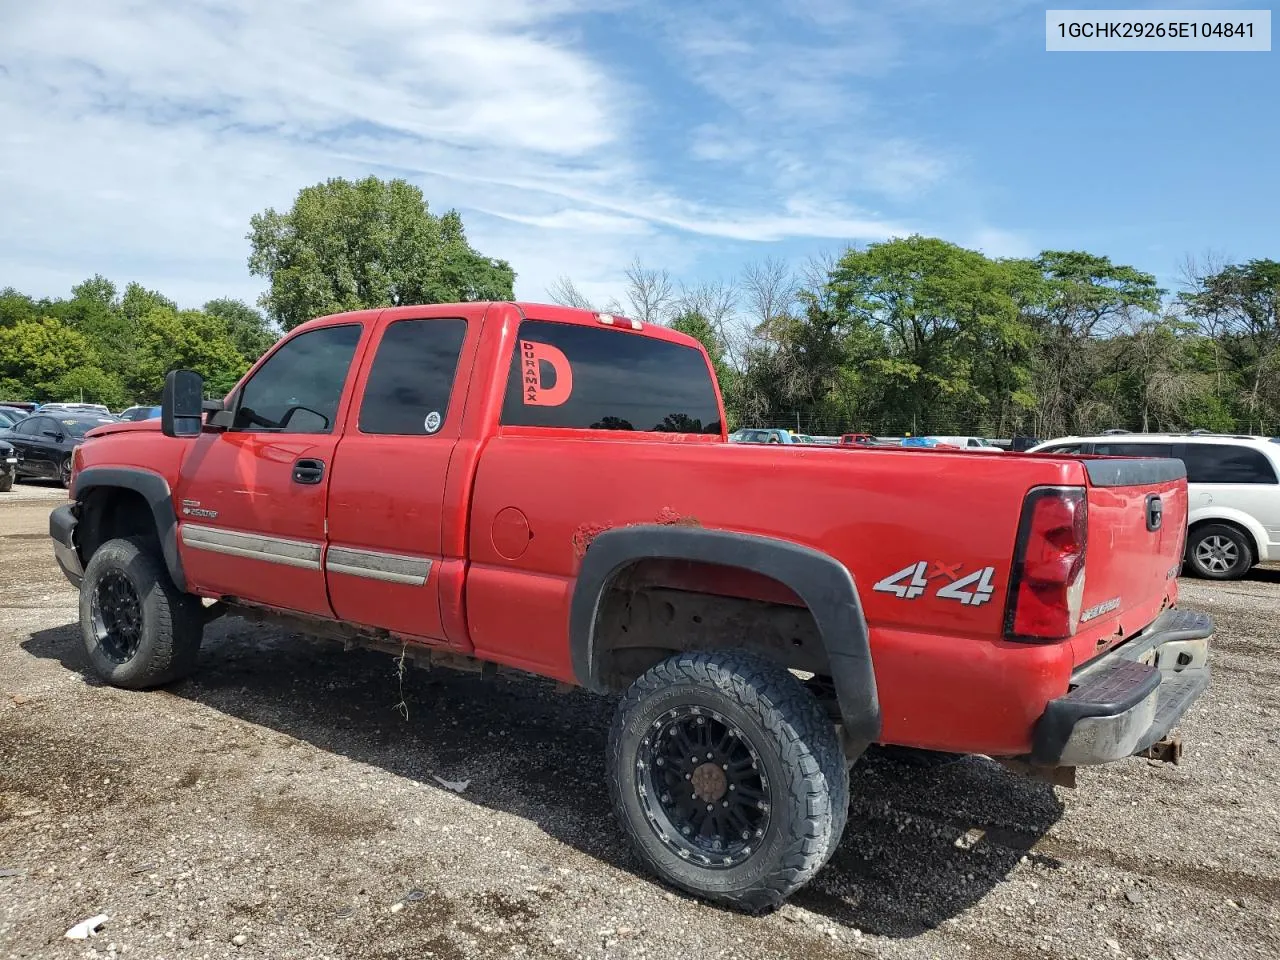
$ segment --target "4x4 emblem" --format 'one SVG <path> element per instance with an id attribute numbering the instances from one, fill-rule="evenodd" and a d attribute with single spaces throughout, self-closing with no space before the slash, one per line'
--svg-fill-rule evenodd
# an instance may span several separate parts
<path id="1" fill-rule="evenodd" d="M 993 579 L 996 568 L 988 566 L 963 576 L 959 574 L 963 563 L 947 564 L 939 562 L 917 561 L 879 581 L 873 587 L 874 591 L 891 593 L 903 599 L 912 600 L 926 593 L 933 579 L 943 577 L 950 581 L 937 588 L 933 594 L 936 598 L 957 601 L 965 605 L 980 605 L 990 600 L 994 593 Z"/>

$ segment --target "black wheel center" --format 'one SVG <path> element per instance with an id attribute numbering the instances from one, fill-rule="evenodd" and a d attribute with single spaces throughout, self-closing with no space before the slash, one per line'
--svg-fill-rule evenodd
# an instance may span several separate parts
<path id="1" fill-rule="evenodd" d="M 714 868 L 730 868 L 746 860 L 760 845 L 769 825 L 771 798 L 768 779 L 759 755 L 742 730 L 726 717 L 701 706 L 683 706 L 668 711 L 655 719 L 637 754 L 637 792 L 641 807 L 658 838 L 681 857 Z"/>
<path id="2" fill-rule="evenodd" d="M 91 603 L 91 616 L 96 637 L 103 652 L 116 663 L 124 663 L 130 660 L 138 650 L 142 634 L 142 622 L 141 601 L 131 580 L 122 572 L 112 571 L 105 574 L 96 584 Z"/>

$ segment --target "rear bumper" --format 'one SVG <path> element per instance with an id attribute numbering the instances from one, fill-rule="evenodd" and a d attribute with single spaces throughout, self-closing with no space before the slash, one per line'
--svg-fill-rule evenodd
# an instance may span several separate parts
<path id="1" fill-rule="evenodd" d="M 75 532 L 78 521 L 74 511 L 74 504 L 68 503 L 53 510 L 50 515 L 49 530 L 54 546 L 55 557 L 63 573 L 72 584 L 78 588 L 83 578 L 83 568 L 74 539 Z"/>
<path id="2" fill-rule="evenodd" d="M 1208 647 L 1213 631 L 1212 619 L 1203 612 L 1170 609 L 1132 640 L 1074 671 L 1069 694 L 1050 702 L 1035 727 L 1031 760 L 1038 764 L 1052 766 L 1076 766 L 1106 763 L 1138 753 L 1165 737 L 1209 684 Z"/>

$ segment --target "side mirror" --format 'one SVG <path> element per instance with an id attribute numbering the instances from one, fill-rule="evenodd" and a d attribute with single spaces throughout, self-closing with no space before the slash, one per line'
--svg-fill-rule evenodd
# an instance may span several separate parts
<path id="1" fill-rule="evenodd" d="M 161 407 L 161 426 L 163 434 L 169 437 L 191 437 L 201 434 L 203 418 L 203 381 L 201 375 L 189 370 L 174 370 L 167 374 L 163 389 Z"/>
<path id="2" fill-rule="evenodd" d="M 41 433 L 46 437 L 50 438 L 56 441 L 60 441 L 65 438 L 62 432 L 46 430 Z"/>

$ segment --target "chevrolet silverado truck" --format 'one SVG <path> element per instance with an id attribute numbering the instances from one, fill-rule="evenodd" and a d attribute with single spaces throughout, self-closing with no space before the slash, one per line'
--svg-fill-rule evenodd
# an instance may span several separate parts
<path id="1" fill-rule="evenodd" d="M 1176 607 L 1188 505 L 1184 469 L 1178 460 L 1011 455 L 869 447 L 855 458 L 836 448 L 800 447 L 783 462 L 767 446 L 727 443 L 723 403 L 706 353 L 695 340 L 661 326 L 564 307 L 499 302 L 375 309 L 313 319 L 284 336 L 222 400 L 205 400 L 201 378 L 188 370 L 168 374 L 160 419 L 100 426 L 74 453 L 71 500 L 50 515 L 56 560 L 79 591 L 82 638 L 93 669 L 112 685 L 144 689 L 180 679 L 196 666 L 204 624 L 224 612 L 430 661 L 533 673 L 618 698 L 605 769 L 617 818 L 642 865 L 663 880 L 715 902 L 751 911 L 769 910 L 812 878 L 838 845 L 848 816 L 849 770 L 870 745 L 997 758 L 1019 771 L 1057 782 L 1080 766 L 1171 752 L 1170 730 L 1208 684 L 1209 617 Z"/>

